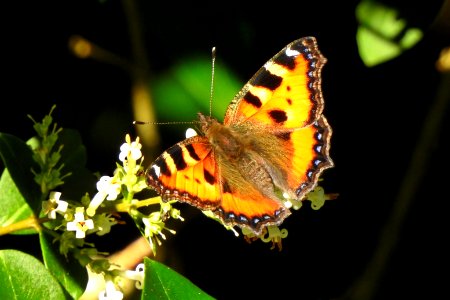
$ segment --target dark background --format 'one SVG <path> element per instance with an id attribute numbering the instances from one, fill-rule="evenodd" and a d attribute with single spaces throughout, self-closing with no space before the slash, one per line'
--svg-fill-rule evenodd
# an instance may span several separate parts
<path id="1" fill-rule="evenodd" d="M 238 74 L 244 83 L 270 58 L 292 40 L 305 36 L 316 36 L 321 51 L 328 60 L 323 70 L 323 91 L 326 104 L 324 112 L 333 128 L 331 154 L 336 166 L 323 174 L 325 190 L 341 196 L 315 212 L 307 203 L 286 220 L 284 225 L 289 231 L 289 237 L 283 241 L 283 251 L 269 250 L 270 246 L 259 241 L 250 245 L 188 206 L 181 206 L 182 213 L 188 217 L 175 236 L 169 235 L 163 249 L 165 263 L 187 277 L 209 294 L 219 299 L 264 298 L 297 299 L 342 299 L 361 277 L 378 248 L 384 227 L 391 215 L 403 180 L 408 173 L 410 161 L 431 107 L 443 85 L 444 76 L 436 70 L 435 64 L 441 50 L 450 44 L 449 30 L 433 23 L 442 4 L 438 0 L 417 2 L 399 7 L 403 17 L 424 31 L 424 37 L 417 45 L 393 60 L 372 68 L 365 67 L 357 52 L 355 8 L 359 1 L 306 1 L 266 3 L 208 2 L 203 4 L 137 1 L 144 43 L 152 77 L 156 77 L 170 67 L 181 57 L 190 53 L 208 53 L 213 45 L 219 49 L 219 59 Z M 68 44 L 70 36 L 79 35 L 124 58 L 131 58 L 129 23 L 121 1 L 85 1 L 1 2 L 1 92 L 0 131 L 13 134 L 25 140 L 34 134 L 27 113 L 39 120 L 56 104 L 55 119 L 60 126 L 79 130 L 87 149 L 89 170 L 111 175 L 124 134 L 134 130 L 130 98 L 131 76 L 116 66 L 89 59 L 79 59 L 70 52 Z M 413 200 L 400 210 L 405 213 L 394 247 L 375 293 L 375 299 L 440 298 L 449 293 L 445 287 L 448 283 L 441 274 L 448 272 L 448 251 L 444 251 L 444 243 L 448 238 L 448 214 L 444 207 L 450 198 L 447 189 L 449 159 L 448 154 L 449 114 L 446 108 L 444 121 L 420 161 L 424 162 L 424 175 L 412 186 Z M 139 234 L 122 229 L 114 229 L 110 247 L 121 247 Z M 182 139 L 185 127 L 180 126 L 179 136 L 164 136 L 160 151 Z M 1 248 L 8 248 L 3 238 Z"/>

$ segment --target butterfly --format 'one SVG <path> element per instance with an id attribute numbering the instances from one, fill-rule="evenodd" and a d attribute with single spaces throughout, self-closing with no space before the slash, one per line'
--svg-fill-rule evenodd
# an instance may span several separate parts
<path id="1" fill-rule="evenodd" d="M 267 225 L 279 225 L 291 214 L 284 198 L 303 200 L 306 194 L 316 187 L 319 177 L 325 169 L 335 166 L 329 154 L 332 130 L 323 114 L 324 102 L 321 87 L 321 71 L 327 59 L 319 51 L 315 37 L 304 37 L 290 43 L 265 64 L 244 86 L 228 106 L 223 123 L 211 117 L 198 113 L 200 134 L 183 140 L 163 152 L 146 170 L 146 178 L 148 186 L 157 191 L 164 201 L 176 200 L 190 204 L 204 211 L 210 211 L 225 225 L 246 228 L 258 236 Z"/>

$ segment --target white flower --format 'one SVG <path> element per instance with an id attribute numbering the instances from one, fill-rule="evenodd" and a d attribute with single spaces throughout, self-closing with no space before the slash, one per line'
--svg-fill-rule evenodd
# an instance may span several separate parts
<path id="1" fill-rule="evenodd" d="M 87 210 L 87 214 L 90 216 L 94 215 L 96 210 L 102 203 L 105 199 L 110 201 L 112 200 L 116 200 L 121 190 L 121 184 L 118 182 L 114 182 L 115 178 L 107 176 L 102 176 L 97 183 L 97 188 L 98 192 L 91 201 Z"/>
<path id="2" fill-rule="evenodd" d="M 153 212 L 147 217 L 142 218 L 142 221 L 145 226 L 144 232 L 144 236 L 149 239 L 150 246 L 154 253 L 156 253 L 156 246 L 155 241 L 159 245 L 161 245 L 161 240 L 157 237 L 160 236 L 165 241 L 166 237 L 162 230 L 166 230 L 173 234 L 177 234 L 175 231 L 166 227 L 164 222 L 161 217 L 162 217 L 160 212 Z"/>
<path id="3" fill-rule="evenodd" d="M 142 220 L 145 226 L 144 233 L 145 237 L 151 237 L 157 234 L 158 234 L 165 240 L 166 238 L 162 231 L 164 229 L 165 225 L 163 221 L 161 220 L 161 216 L 160 212 L 154 212 L 149 215 L 149 217 L 142 218 Z"/>
<path id="4" fill-rule="evenodd" d="M 63 216 L 66 211 L 68 207 L 68 202 L 59 199 L 62 193 L 58 192 L 51 192 L 49 196 L 49 200 L 47 201 L 43 201 L 43 207 L 44 213 L 46 213 L 50 219 L 56 219 L 56 213 L 62 214 Z"/>
<path id="5" fill-rule="evenodd" d="M 98 296 L 98 299 L 103 300 L 119 300 L 123 299 L 123 294 L 121 291 L 117 290 L 113 282 L 111 281 L 107 281 L 106 284 L 105 290 L 100 292 Z"/>
<path id="6" fill-rule="evenodd" d="M 120 182 L 114 182 L 115 177 L 104 176 L 103 175 L 97 183 L 97 189 L 99 192 L 107 195 L 106 200 L 116 200 L 118 195 L 119 194 L 121 190 L 121 186 Z"/>
<path id="7" fill-rule="evenodd" d="M 136 161 L 137 160 L 142 157 L 142 153 L 141 150 L 142 146 L 139 142 L 139 137 L 136 138 L 136 141 L 132 142 L 130 141 L 130 137 L 127 133 L 126 138 L 126 143 L 122 144 L 120 148 L 119 160 L 123 162 L 126 160 L 124 159 L 130 158 Z"/>
<path id="8" fill-rule="evenodd" d="M 95 228 L 94 227 L 94 223 L 92 219 L 85 219 L 84 208 L 85 207 L 78 207 L 76 208 L 76 212 L 74 215 L 74 220 L 70 222 L 68 222 L 66 226 L 68 231 L 76 231 L 76 238 L 84 238 L 87 230 Z"/>
<path id="9" fill-rule="evenodd" d="M 142 263 L 140 265 L 139 263 L 134 271 L 127 270 L 125 273 L 125 278 L 126 276 L 129 279 L 137 281 L 135 285 L 137 289 L 142 289 L 143 285 L 144 275 L 145 275 L 144 270 L 144 264 Z"/>

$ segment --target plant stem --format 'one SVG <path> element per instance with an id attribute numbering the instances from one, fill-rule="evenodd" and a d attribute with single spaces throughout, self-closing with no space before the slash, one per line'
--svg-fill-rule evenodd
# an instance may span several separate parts
<path id="1" fill-rule="evenodd" d="M 2 227 L 0 227 L 0 236 L 8 234 L 21 230 L 34 228 L 37 232 L 41 230 L 41 228 L 40 224 L 49 221 L 49 219 L 47 218 L 36 218 L 35 215 L 24 220 Z"/>

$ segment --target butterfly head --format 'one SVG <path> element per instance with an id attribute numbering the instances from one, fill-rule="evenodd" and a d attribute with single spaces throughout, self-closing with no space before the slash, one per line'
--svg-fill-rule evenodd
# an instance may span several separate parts
<path id="1" fill-rule="evenodd" d="M 206 116 L 203 114 L 199 112 L 198 115 L 200 128 L 201 132 L 207 136 L 208 136 L 212 128 L 220 124 L 217 120 L 210 116 Z"/>

